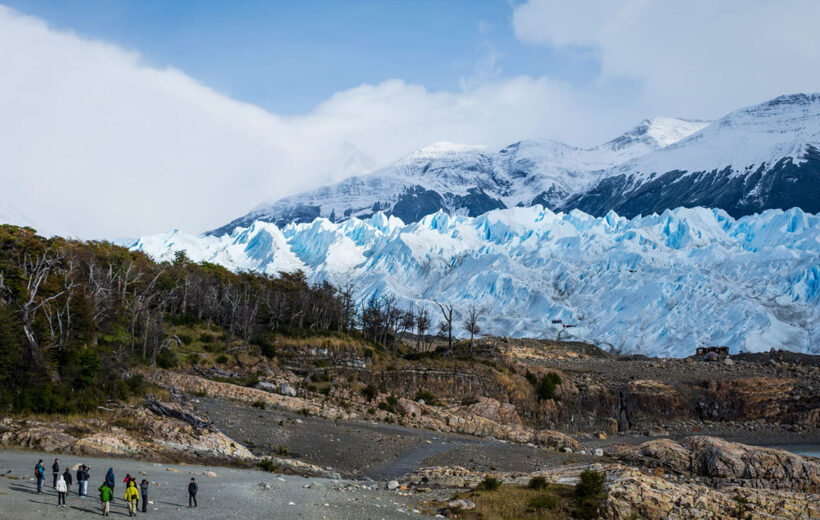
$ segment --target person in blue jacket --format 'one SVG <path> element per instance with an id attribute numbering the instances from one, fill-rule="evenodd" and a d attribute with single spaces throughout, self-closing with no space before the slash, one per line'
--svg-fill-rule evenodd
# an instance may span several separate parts
<path id="1" fill-rule="evenodd" d="M 42 487 L 45 476 L 44 471 L 43 461 L 44 460 L 40 459 L 35 467 L 34 472 L 37 483 L 37 493 L 42 495 Z"/>

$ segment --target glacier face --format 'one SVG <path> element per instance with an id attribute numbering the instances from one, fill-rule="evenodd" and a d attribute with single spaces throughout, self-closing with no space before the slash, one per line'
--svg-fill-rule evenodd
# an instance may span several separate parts
<path id="1" fill-rule="evenodd" d="M 439 211 L 408 224 L 379 212 L 367 219 L 352 218 L 338 224 L 323 218 L 282 227 L 259 221 L 221 236 L 189 235 L 178 231 L 141 238 L 132 247 L 160 260 L 169 260 L 182 249 L 195 261 L 210 261 L 232 269 L 265 272 L 304 270 L 313 281 L 328 280 L 338 285 L 352 284 L 361 300 L 376 295 L 394 294 L 403 305 L 425 306 L 436 312 L 434 300 L 451 303 L 462 313 L 475 303 L 483 309 L 482 331 L 498 336 L 582 338 L 620 352 L 678 356 L 690 355 L 696 346 L 714 344 L 728 345 L 732 352 L 767 350 L 772 347 L 820 354 L 820 217 L 796 209 L 767 211 L 735 220 L 722 210 L 680 208 L 628 220 L 611 211 L 599 219 L 577 210 L 561 214 L 536 206 L 491 211 L 477 217 L 452 215 Z"/>

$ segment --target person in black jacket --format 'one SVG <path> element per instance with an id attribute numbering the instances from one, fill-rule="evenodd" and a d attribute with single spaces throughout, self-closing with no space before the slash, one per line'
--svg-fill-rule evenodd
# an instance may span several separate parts
<path id="1" fill-rule="evenodd" d="M 188 488 L 189 496 L 189 507 L 197 507 L 196 495 L 198 491 L 198 486 L 196 482 L 195 483 L 195 478 L 191 478 Z"/>
<path id="2" fill-rule="evenodd" d="M 66 496 L 69 496 L 70 492 L 70 488 L 73 482 L 72 479 L 72 475 L 70 469 L 71 468 L 66 468 L 65 472 L 63 474 L 63 478 L 66 484 Z"/>
<path id="3" fill-rule="evenodd" d="M 56 458 L 52 466 L 53 482 L 53 487 L 56 488 L 58 478 L 60 474 L 60 471 L 59 458 Z"/>

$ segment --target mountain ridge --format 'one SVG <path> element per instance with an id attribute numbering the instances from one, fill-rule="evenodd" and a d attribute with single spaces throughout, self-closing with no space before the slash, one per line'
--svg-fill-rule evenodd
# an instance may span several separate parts
<path id="1" fill-rule="evenodd" d="M 444 142 L 433 143 L 367 175 L 353 177 L 303 193 L 260 204 L 246 215 L 207 233 L 220 236 L 238 226 L 246 226 L 257 220 L 274 222 L 281 226 L 291 222 L 308 222 L 320 216 L 337 222 L 354 216 L 365 217 L 379 211 L 385 211 L 410 222 L 443 208 L 451 213 L 475 216 L 490 210 L 539 203 L 555 208 L 566 198 L 592 182 L 598 172 L 624 161 L 656 150 L 705 126 L 708 122 L 664 117 L 656 117 L 644 121 L 615 139 L 591 148 L 581 148 L 554 141 L 522 140 L 494 152 L 483 146 Z"/>

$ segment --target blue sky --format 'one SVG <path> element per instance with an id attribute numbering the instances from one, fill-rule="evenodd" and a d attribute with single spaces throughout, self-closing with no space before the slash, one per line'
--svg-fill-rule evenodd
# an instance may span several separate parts
<path id="1" fill-rule="evenodd" d="M 459 90 L 465 81 L 482 81 L 492 77 L 545 74 L 581 85 L 595 79 L 599 66 L 594 53 L 575 49 L 558 49 L 522 43 L 514 36 L 511 3 L 506 0 L 461 1 L 314 1 L 296 2 L 249 0 L 242 1 L 78 0 L 9 0 L 4 3 L 22 13 L 38 16 L 56 28 L 74 31 L 80 36 L 107 41 L 140 53 L 148 64 L 157 67 L 174 67 L 222 93 L 285 115 L 303 113 L 337 92 L 365 83 L 376 83 L 396 77 L 432 90 Z"/>

